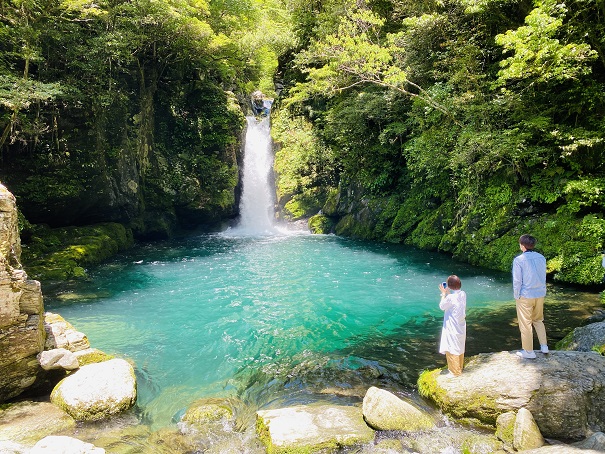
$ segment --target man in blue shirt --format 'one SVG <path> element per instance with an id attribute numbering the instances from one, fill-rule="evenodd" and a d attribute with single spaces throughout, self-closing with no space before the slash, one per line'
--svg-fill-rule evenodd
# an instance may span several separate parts
<path id="1" fill-rule="evenodd" d="M 546 261 L 544 256 L 533 250 L 537 242 L 535 237 L 525 234 L 518 239 L 522 253 L 514 259 L 512 268 L 514 297 L 516 301 L 517 316 L 521 335 L 522 350 L 516 353 L 520 358 L 533 359 L 537 357 L 533 349 L 533 334 L 532 325 L 535 330 L 541 346 L 541 352 L 545 354 L 549 353 L 545 328 L 543 321 L 543 312 L 544 298 L 546 294 Z"/>

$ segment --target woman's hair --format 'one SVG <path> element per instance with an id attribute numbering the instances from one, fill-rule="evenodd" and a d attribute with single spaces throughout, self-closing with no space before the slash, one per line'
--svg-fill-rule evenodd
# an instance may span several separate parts
<path id="1" fill-rule="evenodd" d="M 529 250 L 533 250 L 537 242 L 536 238 L 528 234 L 525 234 L 520 236 L 519 240 L 519 244 L 523 246 L 527 249 Z"/>
<path id="2" fill-rule="evenodd" d="M 461 281 L 459 277 L 455 275 L 452 275 L 447 278 L 447 286 L 452 290 L 459 290 L 461 287 Z"/>

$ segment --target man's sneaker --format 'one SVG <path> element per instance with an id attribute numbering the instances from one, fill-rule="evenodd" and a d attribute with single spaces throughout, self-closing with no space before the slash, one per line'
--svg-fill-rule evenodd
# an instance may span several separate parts
<path id="1" fill-rule="evenodd" d="M 541 345 L 541 352 L 544 354 L 549 354 L 549 349 L 547 345 Z"/>
<path id="2" fill-rule="evenodd" d="M 536 355 L 534 351 L 529 351 L 529 352 L 525 350 L 521 350 L 515 353 L 521 358 L 530 359 L 535 359 L 536 357 Z"/>

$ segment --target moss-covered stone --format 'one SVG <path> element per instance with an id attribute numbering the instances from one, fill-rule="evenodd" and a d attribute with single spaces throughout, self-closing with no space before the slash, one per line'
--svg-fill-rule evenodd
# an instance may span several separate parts
<path id="1" fill-rule="evenodd" d="M 326 200 L 322 209 L 323 213 L 329 216 L 333 216 L 337 215 L 338 204 L 339 192 L 337 188 L 331 188 L 327 194 Z"/>
<path id="2" fill-rule="evenodd" d="M 231 404 L 226 399 L 207 398 L 205 399 L 201 399 L 191 404 L 182 417 L 180 421 L 197 426 L 201 426 L 210 422 L 229 420 L 234 417 L 234 412 Z"/>
<path id="3" fill-rule="evenodd" d="M 509 188 L 505 185 L 490 188 L 476 200 L 468 210 L 462 210 L 459 202 L 452 200 L 441 201 L 421 193 L 399 194 L 387 194 L 383 197 L 368 194 L 361 185 L 352 182 L 347 185 L 341 183 L 339 190 L 330 192 L 322 211 L 336 221 L 335 231 L 338 235 L 408 244 L 420 248 L 448 252 L 458 259 L 474 265 L 501 271 L 509 272 L 514 257 L 519 254 L 518 238 L 521 234 L 530 233 L 538 239 L 537 250 L 546 256 L 548 275 L 556 281 L 586 285 L 601 284 L 605 273 L 601 264 L 601 249 L 605 247 L 605 220 L 601 215 L 591 214 L 584 215 L 563 206 L 556 212 L 539 212 L 533 208 L 527 212 L 520 208 Z"/>
<path id="4" fill-rule="evenodd" d="M 311 233 L 316 234 L 328 234 L 332 232 L 334 228 L 334 223 L 332 219 L 322 214 L 318 214 L 311 217 L 308 222 L 308 226 Z"/>
<path id="5" fill-rule="evenodd" d="M 283 218 L 289 221 L 296 221 L 310 216 L 318 212 L 321 206 L 321 203 L 313 198 L 305 194 L 296 194 L 285 205 L 283 211 Z"/>
<path id="6" fill-rule="evenodd" d="M 456 419 L 460 422 L 487 427 L 495 426 L 497 416 L 502 412 L 495 399 L 480 392 L 468 392 L 463 406 L 460 402 L 450 396 L 445 388 L 441 387 L 437 380 L 444 369 L 437 369 L 435 370 L 422 372 L 417 382 L 420 395 L 434 401 L 442 410 L 445 413 Z"/>
<path id="7" fill-rule="evenodd" d="M 561 340 L 556 343 L 555 348 L 558 350 L 568 350 L 570 345 L 572 344 L 574 338 L 573 333 L 573 331 L 571 331 Z"/>
<path id="8" fill-rule="evenodd" d="M 496 423 L 496 430 L 495 434 L 497 438 L 501 440 L 507 446 L 512 449 L 514 438 L 514 431 L 516 416 L 515 412 L 510 411 L 502 414 L 497 418 Z"/>
<path id="9" fill-rule="evenodd" d="M 121 224 L 115 223 L 105 223 L 82 227 L 69 227 L 53 229 L 43 226 L 37 226 L 29 241 L 23 245 L 22 261 L 29 277 L 42 281 L 54 281 L 87 278 L 87 273 L 85 267 L 98 264 L 120 251 L 129 248 L 133 243 L 132 232 Z"/>
<path id="10" fill-rule="evenodd" d="M 80 367 L 90 364 L 104 362 L 115 358 L 115 356 L 106 353 L 100 350 L 93 348 L 88 348 L 90 349 L 81 350 L 74 353 L 78 360 Z"/>

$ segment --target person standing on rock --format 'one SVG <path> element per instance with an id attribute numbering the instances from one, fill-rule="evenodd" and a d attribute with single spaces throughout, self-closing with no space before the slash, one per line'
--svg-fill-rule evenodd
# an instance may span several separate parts
<path id="1" fill-rule="evenodd" d="M 446 286 L 440 285 L 441 299 L 439 305 L 440 309 L 444 311 L 444 317 L 439 352 L 446 355 L 447 364 L 449 372 L 447 377 L 456 377 L 461 374 L 464 366 L 464 358 L 466 335 L 466 293 L 461 290 L 461 281 L 457 275 L 452 275 L 447 278 Z"/>
<path id="2" fill-rule="evenodd" d="M 519 239 L 519 243 L 522 253 L 514 259 L 512 268 L 513 286 L 514 297 L 516 302 L 517 317 L 521 336 L 522 350 L 516 353 L 520 358 L 533 359 L 537 357 L 533 349 L 533 334 L 532 325 L 536 332 L 541 347 L 541 352 L 545 354 L 549 353 L 546 332 L 543 322 L 544 318 L 543 314 L 544 298 L 546 294 L 546 260 L 544 256 L 534 250 L 537 240 L 532 235 L 524 234 Z"/>

